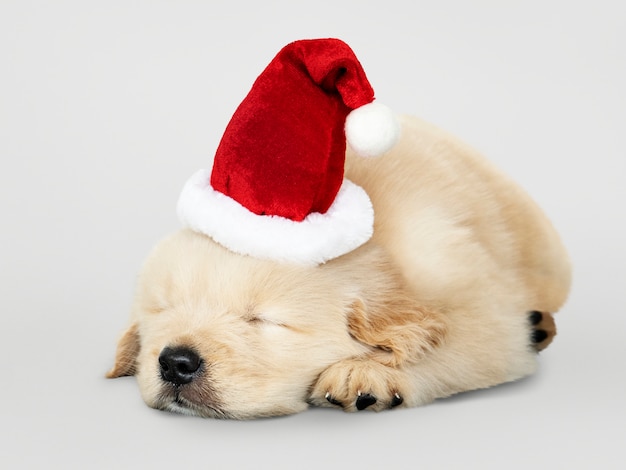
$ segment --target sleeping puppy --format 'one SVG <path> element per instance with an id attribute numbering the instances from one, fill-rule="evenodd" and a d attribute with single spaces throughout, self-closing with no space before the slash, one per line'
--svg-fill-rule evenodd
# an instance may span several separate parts
<path id="1" fill-rule="evenodd" d="M 537 353 L 551 342 L 556 332 L 552 314 L 564 304 L 570 284 L 569 259 L 551 223 L 525 192 L 471 149 L 432 126 L 413 117 L 401 117 L 401 141 L 380 159 L 355 158 L 348 150 L 345 175 L 368 192 L 376 214 L 373 238 L 358 249 L 316 267 L 268 261 L 232 253 L 203 235 L 184 229 L 161 242 L 147 259 L 139 278 L 129 327 L 119 341 L 115 362 L 107 377 L 135 375 L 144 401 L 152 408 L 205 417 L 245 419 L 302 412 L 309 405 L 335 407 L 347 411 L 413 407 L 464 391 L 483 388 L 521 378 L 535 371 Z"/>

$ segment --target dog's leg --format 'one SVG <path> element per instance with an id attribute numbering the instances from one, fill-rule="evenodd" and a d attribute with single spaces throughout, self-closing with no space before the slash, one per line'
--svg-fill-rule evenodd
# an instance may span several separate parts
<path id="1" fill-rule="evenodd" d="M 402 370 L 384 365 L 368 357 L 343 360 L 331 366 L 323 372 L 314 386 L 309 401 L 312 405 L 321 406 L 338 406 L 347 411 L 359 411 L 367 408 L 376 411 L 400 406 L 411 389 L 410 382 Z"/>
<path id="2" fill-rule="evenodd" d="M 425 355 L 436 354 L 435 350 L 445 340 L 446 326 L 442 315 L 432 312 L 397 292 L 387 303 L 367 303 L 361 301 L 355 302 L 347 318 L 349 332 L 354 339 L 370 347 L 370 352 L 363 356 L 342 360 L 331 366 L 321 374 L 311 393 L 310 403 L 320 406 L 339 406 L 347 411 L 353 411 L 366 409 L 379 410 L 393 408 L 402 404 L 407 394 L 413 395 L 411 382 L 404 367 L 418 363 Z"/>
<path id="3" fill-rule="evenodd" d="M 505 325 L 492 330 L 453 325 L 441 344 L 429 352 L 422 352 L 421 359 L 407 360 L 395 365 L 391 362 L 382 360 L 387 352 L 374 350 L 369 354 L 340 361 L 324 370 L 312 388 L 309 401 L 313 405 L 325 407 L 339 407 L 346 411 L 374 410 L 379 411 L 400 406 L 419 406 L 437 399 L 465 391 L 489 387 L 520 378 L 532 373 L 536 366 L 536 352 L 546 347 L 554 336 L 554 324 L 551 314 L 530 312 L 527 320 L 520 321 L 519 326 Z M 475 334 L 469 338 L 459 330 L 471 331 Z M 504 335 L 516 333 L 518 340 Z"/>
<path id="4" fill-rule="evenodd" d="M 359 356 L 347 357 L 333 364 L 323 371 L 311 388 L 309 402 L 317 406 L 337 406 L 347 411 L 367 409 L 376 411 L 399 406 L 418 406 L 446 396 L 465 391 L 489 387 L 530 375 L 536 368 L 536 351 L 546 348 L 556 332 L 551 314 L 535 311 L 526 312 L 518 306 L 528 305 L 528 300 L 523 293 L 518 294 L 485 296 L 486 302 L 476 302 L 457 307 L 448 306 L 446 310 L 421 305 L 403 284 L 402 279 L 393 276 L 377 277 L 376 285 L 362 288 L 359 300 L 354 301 L 346 314 L 346 323 L 349 333 L 357 342 L 367 346 L 367 351 Z"/>
<path id="5" fill-rule="evenodd" d="M 317 406 L 335 406 L 347 411 L 356 411 L 365 409 L 378 411 L 399 406 L 415 406 L 427 403 L 438 398 L 469 390 L 489 387 L 523 377 L 533 372 L 536 366 L 536 352 L 544 349 L 552 340 L 556 332 L 554 320 L 550 313 L 532 311 L 521 317 L 503 317 L 517 320 L 511 322 L 499 320 L 492 323 L 492 329 L 476 328 L 476 324 L 485 324 L 482 318 L 476 321 L 473 315 L 451 315 L 458 321 L 449 325 L 449 331 L 432 351 L 424 351 L 410 359 L 394 363 L 398 359 L 392 353 L 375 347 L 368 355 L 342 360 L 332 365 L 321 374 L 312 389 L 309 402 Z M 362 332 L 359 341 L 374 333 L 366 328 L 367 335 Z M 402 335 L 398 334 L 393 339 L 403 341 Z"/>

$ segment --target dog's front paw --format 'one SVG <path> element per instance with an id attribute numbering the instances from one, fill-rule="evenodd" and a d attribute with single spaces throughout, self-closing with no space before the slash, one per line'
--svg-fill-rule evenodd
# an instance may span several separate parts
<path id="1" fill-rule="evenodd" d="M 364 358 L 356 358 L 341 361 L 331 366 L 322 373 L 314 386 L 309 400 L 311 404 L 318 406 L 337 406 L 346 411 L 358 411 L 366 409 L 377 411 L 385 409 L 394 408 L 403 404 L 405 395 L 408 391 L 408 385 L 402 377 L 403 373 L 396 369 L 388 367 L 370 359 Z"/>

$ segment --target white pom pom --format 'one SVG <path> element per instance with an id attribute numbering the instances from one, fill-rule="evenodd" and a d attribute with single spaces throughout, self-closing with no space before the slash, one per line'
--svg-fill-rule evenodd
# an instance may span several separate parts
<path id="1" fill-rule="evenodd" d="M 383 104 L 375 101 L 353 110 L 348 114 L 345 125 L 345 132 L 348 145 L 359 155 L 363 157 L 372 157 L 381 155 L 390 149 L 396 142 L 399 136 L 400 128 L 393 111 L 388 107 Z"/>

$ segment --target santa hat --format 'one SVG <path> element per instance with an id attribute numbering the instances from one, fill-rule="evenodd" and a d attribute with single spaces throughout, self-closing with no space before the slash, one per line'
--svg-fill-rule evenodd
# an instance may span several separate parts
<path id="1" fill-rule="evenodd" d="M 373 232 L 373 210 L 369 198 L 363 189 L 344 178 L 346 141 L 357 154 L 367 157 L 380 155 L 389 149 L 398 138 L 399 128 L 392 112 L 385 106 L 374 101 L 374 92 L 358 60 L 348 45 L 336 39 L 294 41 L 282 49 L 253 84 L 252 89 L 235 112 L 223 135 L 214 159 L 212 170 L 199 170 L 185 185 L 178 203 L 178 214 L 183 224 L 210 237 L 232 251 L 260 258 L 299 263 L 319 264 L 353 250 L 367 241 Z"/>

